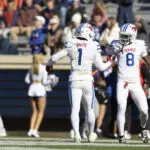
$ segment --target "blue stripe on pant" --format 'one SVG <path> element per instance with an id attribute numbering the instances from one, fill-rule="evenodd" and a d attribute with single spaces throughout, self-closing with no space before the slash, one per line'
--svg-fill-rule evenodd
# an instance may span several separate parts
<path id="1" fill-rule="evenodd" d="M 70 86 L 68 87 L 69 97 L 70 104 L 72 107 L 72 90 Z"/>
<path id="2" fill-rule="evenodd" d="M 95 108 L 94 107 L 95 97 L 95 91 L 93 85 L 92 87 L 92 98 L 91 109 Z"/>

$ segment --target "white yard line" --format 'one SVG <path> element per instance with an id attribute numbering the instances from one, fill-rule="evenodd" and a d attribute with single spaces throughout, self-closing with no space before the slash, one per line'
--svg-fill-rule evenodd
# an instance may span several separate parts
<path id="1" fill-rule="evenodd" d="M 119 141 L 115 140 L 99 140 L 98 142 L 98 140 L 94 143 L 76 143 L 70 142 L 73 141 L 69 139 L 68 142 L 66 138 L 65 140 L 63 139 L 57 139 L 57 141 L 56 142 L 56 138 L 52 140 L 53 139 L 46 139 L 46 141 L 43 140 L 45 139 L 37 139 L 39 140 L 31 138 L 27 140 L 27 139 L 24 138 L 24 140 L 21 138 L 1 138 L 0 141 L 0 146 L 31 146 L 60 146 L 58 147 L 65 146 L 99 146 L 103 147 L 101 146 L 108 147 L 150 147 L 150 144 L 144 144 L 140 141 L 131 140 L 129 143 L 130 144 L 120 144 L 116 143 Z M 1 147 L 0 149 L 1 150 Z"/>
<path id="2" fill-rule="evenodd" d="M 71 142 L 74 140 L 70 138 L 37 138 L 23 137 L 18 137 L 20 138 L 16 137 L 0 137 L 0 141 L 19 141 L 17 140 L 22 141 L 26 141 L 24 140 L 29 141 L 37 141 L 41 142 L 44 141 L 48 141 L 52 142 L 54 141 L 58 142 L 56 141 L 65 142 Z M 104 143 L 102 142 L 107 143 L 118 143 L 118 140 L 116 139 L 97 139 L 96 142 L 100 142 Z M 133 143 L 141 143 L 141 141 L 139 140 L 129 140 L 129 142 L 131 141 Z M 81 141 L 85 142 L 88 141 L 84 139 Z"/>
<path id="3" fill-rule="evenodd" d="M 51 148 L 36 148 L 32 147 L 34 148 L 28 147 L 0 147 L 0 150 L 59 150 L 61 149 Z M 81 149 L 72 149 L 75 150 L 83 150 Z M 69 149 L 62 149 L 65 150 L 71 150 Z M 86 148 L 86 150 L 87 150 L 87 149 Z"/>

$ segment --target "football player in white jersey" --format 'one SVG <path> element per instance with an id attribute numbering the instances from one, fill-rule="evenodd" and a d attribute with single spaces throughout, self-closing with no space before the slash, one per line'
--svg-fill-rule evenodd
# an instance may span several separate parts
<path id="1" fill-rule="evenodd" d="M 89 130 L 89 135 L 88 139 L 90 143 L 95 141 L 97 136 L 94 132 L 95 118 L 93 107 L 94 107 L 94 97 L 95 95 L 93 86 L 92 67 L 93 62 L 100 71 L 104 70 L 110 67 L 111 67 L 112 63 L 111 62 L 103 63 L 101 56 L 101 54 L 97 51 L 101 51 L 100 46 L 97 42 L 93 41 L 94 33 L 93 28 L 90 24 L 86 23 L 80 25 L 77 29 L 75 34 L 75 38 L 65 44 L 65 48 L 51 57 L 47 65 L 47 71 L 51 71 L 50 70 L 52 64 L 57 62 L 63 58 L 68 55 L 70 57 L 71 63 L 71 73 L 69 77 L 69 92 L 71 104 L 71 121 L 75 134 L 75 142 L 80 142 L 81 140 L 80 134 L 79 131 L 79 114 L 81 101 L 82 97 L 86 101 L 87 105 L 87 111 Z"/>
<path id="2" fill-rule="evenodd" d="M 149 142 L 148 141 L 147 135 L 145 129 L 148 117 L 148 106 L 145 94 L 140 83 L 140 75 L 139 64 L 141 57 L 145 60 L 147 64 L 150 64 L 149 61 L 149 56 L 147 56 L 147 48 L 145 42 L 142 40 L 136 40 L 137 32 L 137 31 L 136 27 L 132 24 L 126 24 L 121 27 L 120 32 L 120 39 L 117 41 L 112 42 L 115 50 L 118 50 L 117 54 L 118 64 L 118 73 L 117 92 L 118 112 L 117 116 L 119 132 L 119 142 L 121 143 L 125 143 L 127 142 L 125 138 L 124 139 L 124 134 L 125 114 L 128 94 L 130 93 L 140 113 L 140 124 L 141 128 L 142 140 L 145 143 Z"/>

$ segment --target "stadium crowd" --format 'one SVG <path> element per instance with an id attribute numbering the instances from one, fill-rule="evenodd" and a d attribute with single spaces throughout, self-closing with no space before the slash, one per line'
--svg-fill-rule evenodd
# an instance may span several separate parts
<path id="1" fill-rule="evenodd" d="M 138 39 L 144 39 L 149 45 L 149 34 L 147 24 L 145 20 L 143 20 L 141 16 L 134 16 L 133 11 L 133 0 L 118 0 L 118 11 L 117 18 L 112 17 L 108 17 L 106 8 L 103 0 L 80 0 L 15 0 L 1 0 L 0 3 L 0 54 L 18 54 L 17 45 L 10 42 L 14 43 L 19 40 L 19 35 L 22 34 L 26 36 L 29 42 L 26 46 L 27 48 L 31 47 L 31 54 L 38 54 L 51 55 L 62 49 L 65 42 L 73 38 L 75 33 L 76 28 L 82 23 L 87 22 L 91 23 L 94 29 L 95 35 L 94 40 L 100 42 L 103 54 L 107 54 L 106 48 L 112 41 L 119 38 L 119 34 L 120 28 L 124 23 L 131 23 L 135 24 L 138 30 Z M 111 107 L 111 112 L 110 114 L 112 119 L 111 124 L 113 136 L 117 138 L 116 112 L 117 113 L 116 91 L 117 69 L 115 68 L 112 70 L 108 70 L 111 72 L 104 72 L 104 74 L 101 73 L 97 75 L 97 71 L 93 68 L 93 75 L 96 75 L 95 86 L 96 96 L 99 102 L 100 106 L 100 114 L 98 117 L 96 126 L 97 126 L 96 132 L 100 135 L 103 133 L 101 128 L 107 107 L 105 106 Z M 129 104 L 127 108 L 127 118 L 126 131 L 128 138 L 130 138 L 131 118 L 131 111 L 132 104 L 129 97 Z M 147 82 L 142 84 L 145 89 L 150 86 L 149 71 L 147 71 L 147 67 L 141 67 L 141 72 L 143 72 L 143 75 Z M 147 90 L 148 99 L 150 99 L 150 90 Z M 149 124 L 147 128 L 150 135 L 150 119 Z M 91 6 L 87 8 L 87 3 L 90 3 Z M 90 15 L 87 10 L 87 9 L 91 10 Z M 105 94 L 100 93 L 99 89 L 104 93 Z M 109 60 L 109 56 L 107 59 Z"/>
<path id="2" fill-rule="evenodd" d="M 26 36 L 29 42 L 26 44 L 26 48 L 31 48 L 32 54 L 37 53 L 49 54 L 53 54 L 61 49 L 66 41 L 74 36 L 75 30 L 79 25 L 81 23 L 88 22 L 92 24 L 94 28 L 95 32 L 95 40 L 99 41 L 104 47 L 110 44 L 112 39 L 118 39 L 119 35 L 119 29 L 125 22 L 136 23 L 138 30 L 138 38 L 143 38 L 148 42 L 148 28 L 144 20 L 139 16 L 134 17 L 132 9 L 133 5 L 133 0 L 128 0 L 112 1 L 118 3 L 118 10 L 117 19 L 113 17 L 108 18 L 107 11 L 105 7 L 105 3 L 101 0 L 90 1 L 82 0 L 19 0 L 2 0 L 0 3 L 0 43 L 1 54 L 18 54 L 17 47 L 20 41 L 18 38 L 20 34 Z"/>

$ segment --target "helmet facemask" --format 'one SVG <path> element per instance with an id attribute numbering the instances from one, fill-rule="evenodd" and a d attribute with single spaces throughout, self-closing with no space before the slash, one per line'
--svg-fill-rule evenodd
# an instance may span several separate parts
<path id="1" fill-rule="evenodd" d="M 127 45 L 131 43 L 131 35 L 127 34 L 122 34 L 121 32 L 119 36 L 120 42 L 121 44 L 126 45 Z"/>

